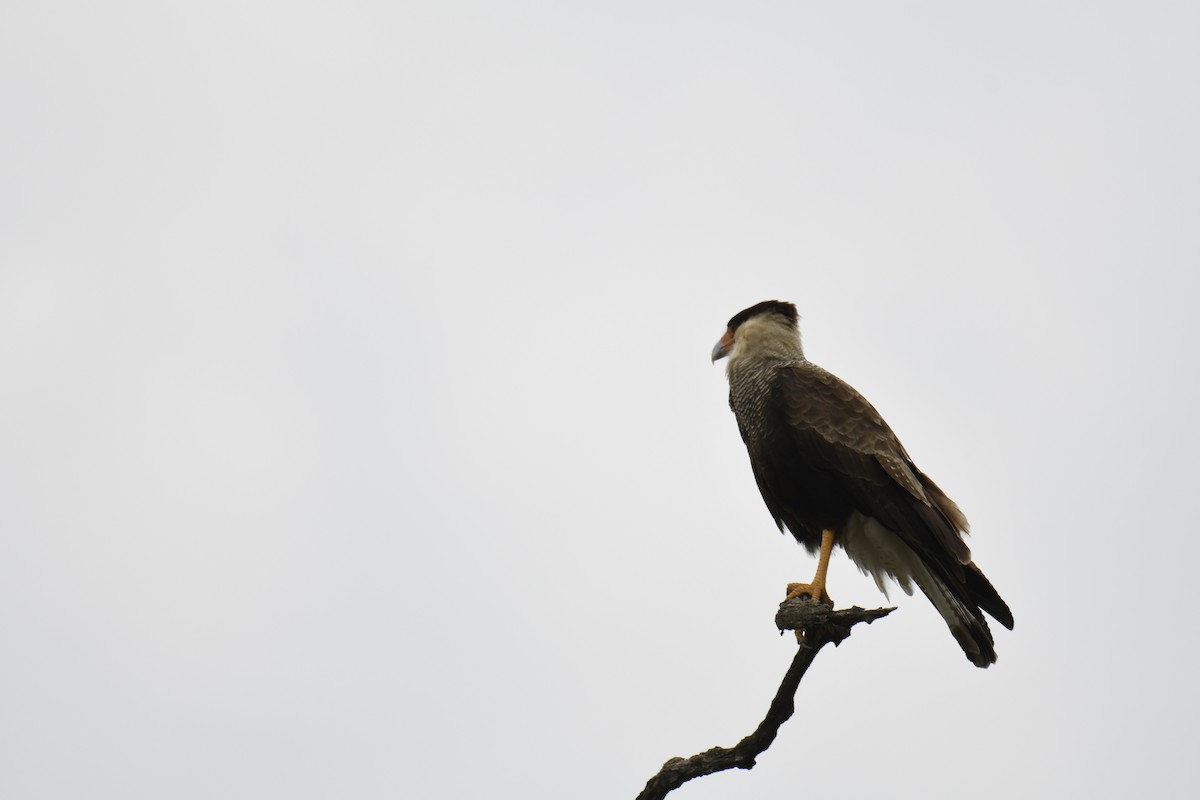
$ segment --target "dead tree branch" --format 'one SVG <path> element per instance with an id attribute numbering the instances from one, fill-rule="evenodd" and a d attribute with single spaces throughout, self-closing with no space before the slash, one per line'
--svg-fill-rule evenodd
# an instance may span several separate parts
<path id="1" fill-rule="evenodd" d="M 776 624 L 781 630 L 804 630 L 804 638 L 763 720 L 754 731 L 732 748 L 716 747 L 686 759 L 677 757 L 667 761 L 659 772 L 649 780 L 636 800 L 661 800 L 669 793 L 691 779 L 733 768 L 750 769 L 755 766 L 756 758 L 772 744 L 781 725 L 794 714 L 794 697 L 803 676 L 821 649 L 828 643 L 838 644 L 849 636 L 853 626 L 861 622 L 869 623 L 890 613 L 891 608 L 867 610 L 857 607 L 837 611 L 806 598 L 796 598 L 782 603 L 776 616 Z"/>

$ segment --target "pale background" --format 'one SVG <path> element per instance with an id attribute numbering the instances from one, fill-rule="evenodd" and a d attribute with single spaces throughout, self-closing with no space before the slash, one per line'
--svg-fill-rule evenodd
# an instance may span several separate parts
<path id="1" fill-rule="evenodd" d="M 799 692 L 799 711 L 755 770 L 702 778 L 673 795 L 682 798 L 1196 797 L 1195 588 L 1198 418 L 1196 298 L 1200 203 L 1200 11 L 1191 3 L 421 2 L 7 2 L 0 9 L 0 790 L 3 798 L 631 798 L 668 757 L 734 743 L 758 723 L 795 647 L 771 626 L 786 581 L 811 578 L 813 561 L 775 529 L 757 493 L 710 349 L 734 311 L 769 297 L 798 303 L 809 356 L 861 389 L 972 521 L 974 554 L 1014 609 L 1016 631 L 997 630 L 998 665 L 973 669 L 926 600 L 894 595 L 902 610 L 820 657 Z M 841 605 L 884 601 L 839 555 L 830 590 Z"/>

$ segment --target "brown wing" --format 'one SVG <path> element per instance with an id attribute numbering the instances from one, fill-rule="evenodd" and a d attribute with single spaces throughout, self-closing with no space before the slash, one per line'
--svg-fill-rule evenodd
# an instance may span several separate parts
<path id="1" fill-rule="evenodd" d="M 1013 623 L 1011 611 L 980 570 L 971 561 L 970 552 L 960 536 L 967 531 L 967 521 L 955 504 L 918 468 L 874 407 L 848 384 L 816 366 L 802 361 L 776 367 L 767 384 L 764 413 L 759 417 L 744 412 L 738 417 L 762 495 L 777 522 L 785 526 L 812 551 L 823 529 L 841 530 L 855 511 L 890 530 L 925 567 L 910 575 L 943 615 L 967 656 L 980 667 L 995 661 L 993 641 L 982 612 L 986 612 L 1011 630 Z"/>
<path id="2" fill-rule="evenodd" d="M 971 563 L 970 552 L 959 533 L 967 530 L 966 520 L 955 504 L 915 466 L 897 437 L 872 405 L 852 387 L 830 373 L 806 361 L 779 368 L 775 409 L 786 421 L 799 456 L 833 477 L 858 510 L 895 532 L 930 565 L 959 582 L 965 579 L 963 565 Z"/>

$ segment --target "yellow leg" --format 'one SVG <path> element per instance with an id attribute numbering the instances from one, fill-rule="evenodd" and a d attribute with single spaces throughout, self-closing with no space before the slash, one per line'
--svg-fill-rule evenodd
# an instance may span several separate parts
<path id="1" fill-rule="evenodd" d="M 810 584 L 796 583 L 790 583 L 787 587 L 787 600 L 806 595 L 819 602 L 832 606 L 833 602 L 825 589 L 829 562 L 835 538 L 834 531 L 826 529 L 823 533 L 816 573 Z M 804 639 L 804 634 L 802 630 L 796 630 L 797 641 L 803 643 Z"/>

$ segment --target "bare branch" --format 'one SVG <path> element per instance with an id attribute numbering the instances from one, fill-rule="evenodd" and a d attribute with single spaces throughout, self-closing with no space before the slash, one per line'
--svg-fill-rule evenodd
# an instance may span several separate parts
<path id="1" fill-rule="evenodd" d="M 776 617 L 776 624 L 782 630 L 804 630 L 804 639 L 790 665 L 764 719 L 753 732 L 744 738 L 733 748 L 716 747 L 686 759 L 677 757 L 667 761 L 659 772 L 649 780 L 636 800 L 661 800 L 669 793 L 691 779 L 733 768 L 750 769 L 755 766 L 756 758 L 772 744 L 781 725 L 794 714 L 794 696 L 804 674 L 824 645 L 833 642 L 835 646 L 849 636 L 852 627 L 859 622 L 871 622 L 890 613 L 891 609 L 866 610 L 856 607 L 837 611 L 806 598 L 795 598 L 782 603 Z"/>
<path id="2" fill-rule="evenodd" d="M 776 626 L 781 630 L 807 630 L 806 638 L 811 639 L 814 633 L 820 633 L 826 636 L 835 646 L 849 636 L 852 626 L 861 622 L 870 623 L 890 613 L 895 608 L 884 608 L 869 610 L 856 606 L 846 609 L 834 611 L 831 607 L 817 603 L 806 597 L 785 600 L 780 606 L 775 618 Z"/>

